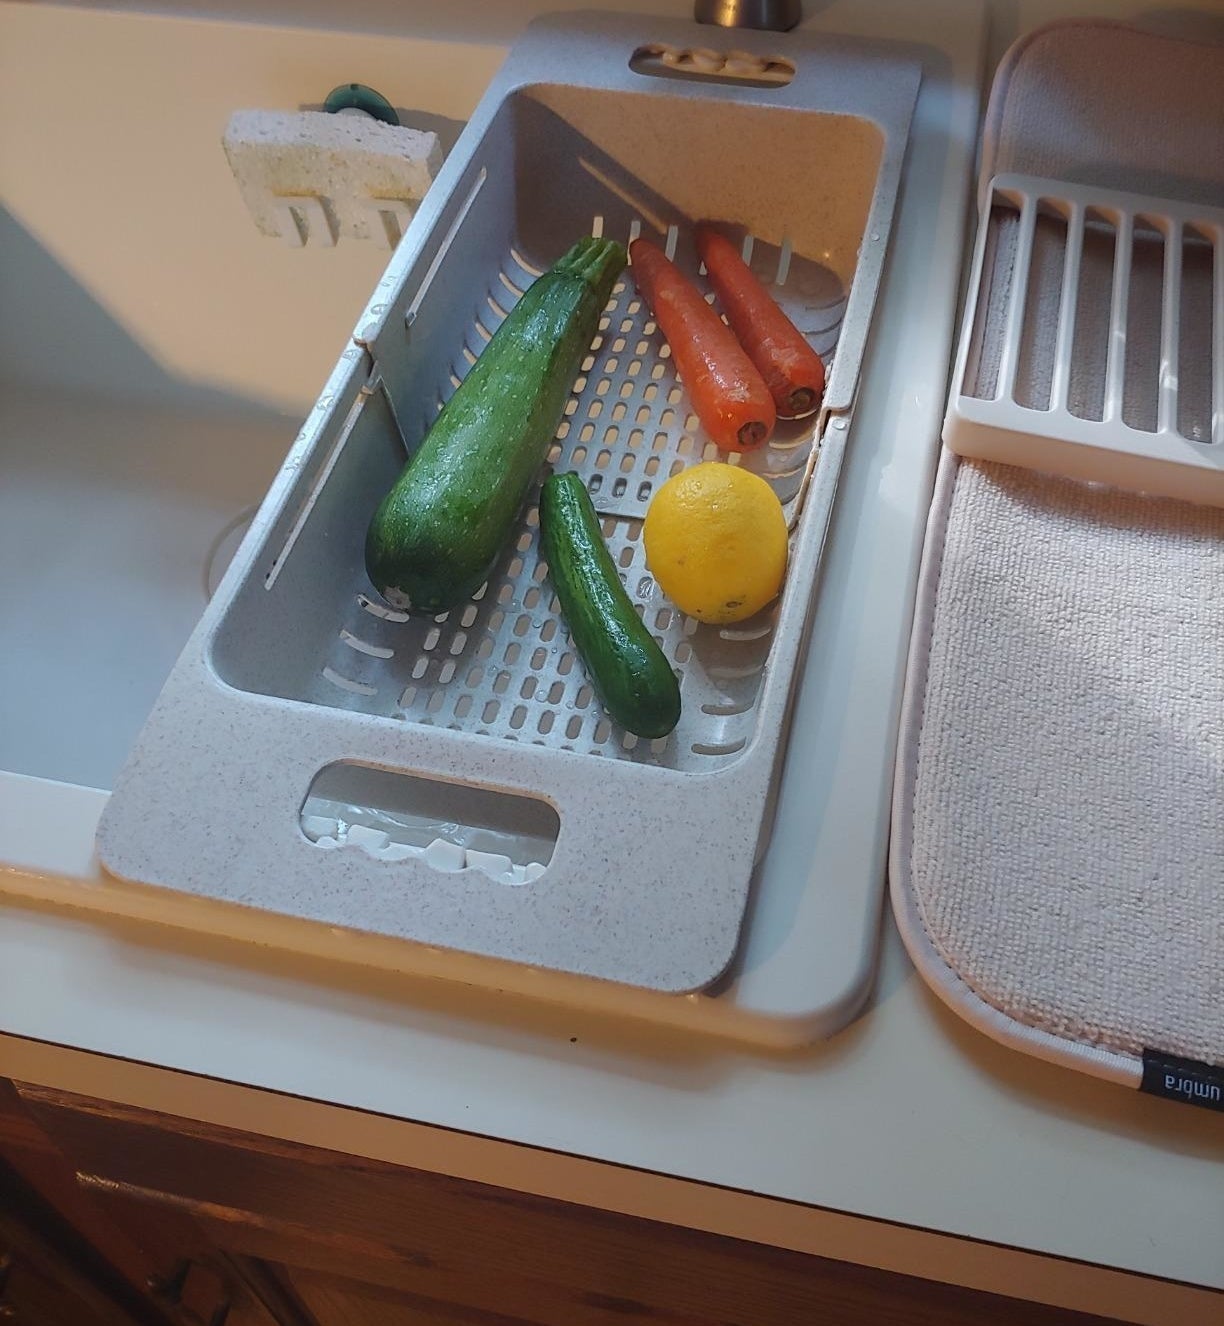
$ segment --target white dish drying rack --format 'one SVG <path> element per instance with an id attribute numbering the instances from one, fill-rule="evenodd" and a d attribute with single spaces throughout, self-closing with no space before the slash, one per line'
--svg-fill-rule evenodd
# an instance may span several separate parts
<path id="1" fill-rule="evenodd" d="M 958 454 L 1210 505 L 1224 505 L 1224 209 L 1021 175 L 1000 175 L 990 183 L 990 204 L 983 214 L 944 440 Z"/>

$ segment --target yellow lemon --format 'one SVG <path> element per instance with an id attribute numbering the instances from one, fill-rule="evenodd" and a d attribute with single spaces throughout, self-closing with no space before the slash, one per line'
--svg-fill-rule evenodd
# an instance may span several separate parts
<path id="1" fill-rule="evenodd" d="M 713 461 L 686 469 L 669 479 L 656 493 L 647 511 L 643 533 L 647 565 L 663 592 L 685 613 L 706 623 L 727 624 L 744 620 L 759 611 L 777 595 L 785 573 L 788 551 L 787 525 L 780 501 L 766 481 L 738 466 Z"/>

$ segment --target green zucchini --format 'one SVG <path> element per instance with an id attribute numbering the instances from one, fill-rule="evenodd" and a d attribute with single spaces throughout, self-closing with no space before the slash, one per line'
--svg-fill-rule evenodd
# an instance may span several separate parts
<path id="1" fill-rule="evenodd" d="M 663 653 L 635 611 L 602 538 L 596 514 L 583 482 L 576 473 L 551 475 L 543 485 L 540 502 L 540 531 L 542 548 L 561 609 L 590 680 L 610 718 L 639 737 L 656 738 L 669 734 L 679 721 L 681 705 L 679 684 Z"/>
<path id="2" fill-rule="evenodd" d="M 503 549 L 559 425 L 571 388 L 593 339 L 613 285 L 626 263 L 625 249 L 613 240 L 584 238 L 529 287 L 492 338 L 374 514 L 367 532 L 364 561 L 372 584 L 395 609 L 434 615 L 467 600 L 486 580 Z"/>

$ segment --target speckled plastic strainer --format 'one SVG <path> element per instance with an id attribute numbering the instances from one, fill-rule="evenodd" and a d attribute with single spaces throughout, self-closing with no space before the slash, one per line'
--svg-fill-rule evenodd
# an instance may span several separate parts
<path id="1" fill-rule="evenodd" d="M 104 816 L 98 842 L 106 868 L 127 879 L 351 928 L 664 990 L 693 991 L 716 979 L 733 956 L 754 863 L 767 838 L 769 799 L 878 283 L 921 69 L 904 49 L 859 40 L 722 32 L 677 22 L 587 15 L 536 23 L 510 55 L 397 250 L 338 366 L 152 714 Z M 570 643 L 539 554 L 534 499 L 496 570 L 471 602 L 437 619 L 409 619 L 383 605 L 365 579 L 361 546 L 372 509 L 522 290 L 582 234 L 654 235 L 696 276 L 691 226 L 706 217 L 736 225 L 750 260 L 830 366 L 821 415 L 782 426 L 766 450 L 743 460 L 774 483 L 792 522 L 791 564 L 781 602 L 745 624 L 721 630 L 688 620 L 662 597 L 645 567 L 640 524 L 655 488 L 672 473 L 716 454 L 693 416 L 665 345 L 627 274 L 613 292 L 547 462 L 584 476 L 629 593 L 681 676 L 683 719 L 668 739 L 641 742 L 606 719 Z M 697 46 L 726 49 L 697 61 L 683 55 Z"/>

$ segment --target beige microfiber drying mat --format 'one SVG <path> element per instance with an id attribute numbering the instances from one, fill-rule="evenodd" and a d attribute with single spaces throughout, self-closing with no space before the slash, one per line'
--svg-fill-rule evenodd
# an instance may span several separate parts
<path id="1" fill-rule="evenodd" d="M 999 65 L 984 122 L 980 178 L 984 189 L 995 174 L 1020 173 L 1216 206 L 1224 199 L 1224 45 L 1179 40 L 1104 21 L 1073 20 L 1044 26 L 1016 44 Z"/>
<path id="2" fill-rule="evenodd" d="M 929 525 L 911 650 L 896 787 L 891 867 L 894 910 L 916 965 L 951 1006 L 988 1034 L 1043 1057 L 1136 1086 L 1145 1048 L 1212 1064 L 1224 1064 L 1224 512 L 957 457 L 943 453 Z M 1054 24 L 1014 47 L 997 75 L 986 123 L 981 183 L 1012 171 L 1217 205 L 1224 201 L 1224 48 L 1152 36 L 1117 24 Z"/>

